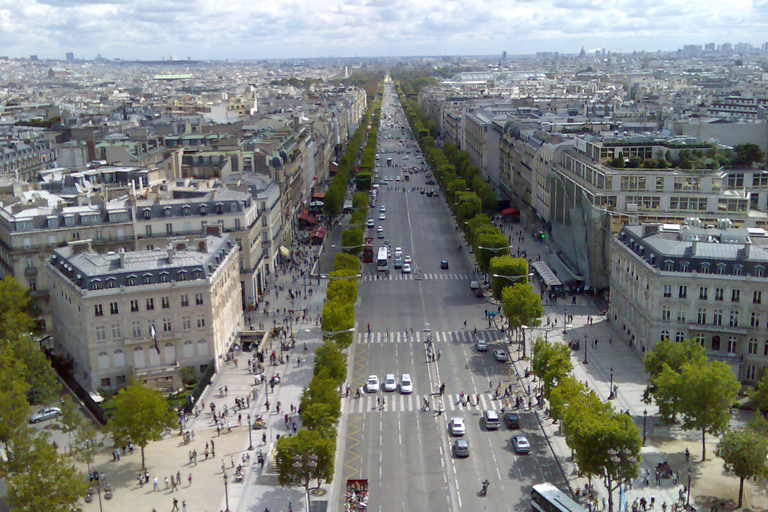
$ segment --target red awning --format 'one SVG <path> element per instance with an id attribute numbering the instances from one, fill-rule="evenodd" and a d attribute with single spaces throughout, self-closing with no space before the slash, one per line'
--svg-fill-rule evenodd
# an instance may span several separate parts
<path id="1" fill-rule="evenodd" d="M 521 212 L 517 209 L 513 207 L 509 207 L 509 208 L 502 210 L 501 213 L 502 215 L 506 215 L 519 216 Z"/>
<path id="2" fill-rule="evenodd" d="M 315 199 L 323 200 L 325 196 L 325 193 L 321 193 L 318 192 L 314 193 L 313 192 L 312 198 Z"/>
<path id="3" fill-rule="evenodd" d="M 327 230 L 325 226 L 319 226 L 313 230 L 311 234 L 311 237 L 316 238 L 324 238 L 325 235 Z"/>

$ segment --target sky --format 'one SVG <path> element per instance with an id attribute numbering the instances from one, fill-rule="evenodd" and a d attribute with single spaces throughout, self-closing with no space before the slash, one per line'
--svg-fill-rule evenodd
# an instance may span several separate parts
<path id="1" fill-rule="evenodd" d="M 581 48 L 628 52 L 635 50 L 675 50 L 686 44 L 749 42 L 756 46 L 768 42 L 768 0 L 0 0 L 0 55 L 16 57 L 64 58 L 65 52 L 73 52 L 78 60 L 97 57 L 148 60 L 175 58 L 192 60 L 442 55 L 465 55 L 528 54 L 540 51 L 578 52 Z"/>

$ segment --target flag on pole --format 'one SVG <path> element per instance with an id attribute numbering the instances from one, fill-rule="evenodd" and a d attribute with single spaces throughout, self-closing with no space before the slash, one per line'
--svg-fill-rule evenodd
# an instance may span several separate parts
<path id="1" fill-rule="evenodd" d="M 155 326 L 156 325 L 152 324 L 151 323 L 149 331 L 154 343 L 154 347 L 158 355 L 159 353 L 160 355 L 160 350 L 157 342 L 157 338 Z"/>

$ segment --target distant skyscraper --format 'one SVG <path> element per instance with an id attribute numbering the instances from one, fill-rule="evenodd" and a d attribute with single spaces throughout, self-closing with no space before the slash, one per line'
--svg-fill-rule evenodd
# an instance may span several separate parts
<path id="1" fill-rule="evenodd" d="M 66 61 L 69 62 L 74 62 L 74 53 L 70 52 L 67 52 L 66 55 Z"/>
<path id="2" fill-rule="evenodd" d="M 502 61 L 506 61 L 507 57 L 507 53 L 508 52 L 504 51 L 502 53 Z"/>
<path id="3" fill-rule="evenodd" d="M 38 56 L 36 55 L 30 55 L 30 60 L 33 61 L 38 61 Z"/>

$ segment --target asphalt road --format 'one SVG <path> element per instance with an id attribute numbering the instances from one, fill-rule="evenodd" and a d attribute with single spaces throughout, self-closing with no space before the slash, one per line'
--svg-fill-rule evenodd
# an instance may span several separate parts
<path id="1" fill-rule="evenodd" d="M 469 286 L 472 270 L 464 253 L 457 250 L 460 239 L 442 197 L 429 197 L 411 189 L 415 186 L 437 191 L 437 186 L 426 185 L 427 172 L 411 173 L 409 181 L 403 181 L 403 167 L 418 166 L 417 151 L 392 87 L 386 85 L 382 113 L 397 113 L 392 121 L 383 117 L 379 137 L 379 179 L 391 178 L 389 184 L 381 183 L 378 201 L 368 216 L 384 228 L 384 240 L 375 239 L 375 251 L 386 241 L 412 257 L 414 270 L 408 275 L 394 269 L 390 260 L 389 274 L 377 276 L 375 263 L 367 264 L 359 284 L 356 343 L 350 367 L 351 397 L 344 399 L 345 438 L 338 441 L 345 446 L 343 470 L 336 483 L 342 486 L 349 477 L 369 479 L 369 511 L 470 510 L 516 511 L 530 509 L 529 486 L 545 481 L 561 484 L 561 474 L 533 415 L 521 411 L 522 429 L 487 431 L 482 421 L 483 409 L 500 411 L 505 402 L 493 398 L 488 382 L 520 392 L 511 365 L 495 361 L 492 350 L 506 347 L 504 334 L 489 328 L 483 311 L 496 308 L 473 294 Z M 404 372 L 412 375 L 414 386 L 413 394 L 378 391 L 356 399 L 354 389 L 365 384 L 368 374 L 377 375 L 382 382 L 386 374 L 394 373 L 398 381 Z M 465 419 L 471 456 L 464 459 L 454 458 L 448 423 L 453 416 Z M 512 433 L 525 433 L 532 446 L 530 455 L 515 455 L 510 440 Z M 480 395 L 480 406 L 461 406 L 460 393 Z M 489 341 L 488 352 L 478 352 L 474 345 L 478 337 Z M 487 497 L 480 497 L 479 493 L 483 479 L 491 481 Z M 427 360 L 428 337 L 433 347 L 434 361 Z M 386 205 L 386 220 L 379 220 L 379 206 Z M 442 259 L 449 260 L 449 269 L 439 269 Z M 441 383 L 446 383 L 443 397 L 438 392 Z M 393 158 L 393 167 L 387 167 L 386 158 Z M 425 398 L 431 407 L 423 409 Z"/>

